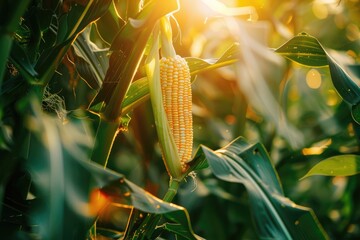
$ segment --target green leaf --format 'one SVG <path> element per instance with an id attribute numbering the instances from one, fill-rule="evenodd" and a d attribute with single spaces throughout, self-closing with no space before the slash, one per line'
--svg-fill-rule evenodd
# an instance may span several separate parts
<path id="1" fill-rule="evenodd" d="M 125 0 L 127 1 L 121 0 L 113 0 L 113 2 L 116 12 L 119 17 L 125 21 L 130 17 L 133 17 L 138 13 L 141 0 Z"/>
<path id="2" fill-rule="evenodd" d="M 192 57 L 186 58 L 187 61 L 192 75 L 195 75 L 202 72 L 214 69 L 232 64 L 238 61 L 238 57 L 240 50 L 239 43 L 235 43 L 229 47 L 223 54 L 219 59 L 208 59 L 206 60 Z"/>
<path id="3" fill-rule="evenodd" d="M 199 146 L 193 158 L 189 163 L 189 169 L 187 170 L 187 174 L 191 173 L 192 171 L 196 171 L 208 168 L 209 166 L 208 162 L 206 159 L 206 157 L 202 148 L 202 146 Z"/>
<path id="4" fill-rule="evenodd" d="M 108 53 L 108 49 L 98 49 L 94 43 L 90 39 L 90 32 L 87 28 L 83 33 L 78 36 L 73 45 L 76 53 L 78 57 L 76 57 L 75 62 L 76 67 L 79 73 L 91 87 L 95 89 L 99 89 L 105 76 L 107 69 L 109 65 L 109 60 L 107 55 Z"/>
<path id="5" fill-rule="evenodd" d="M 242 138 L 238 138 L 227 146 L 216 151 L 213 151 L 203 146 L 200 149 L 205 156 L 215 176 L 220 179 L 227 182 L 241 183 L 245 186 L 248 192 L 250 200 L 250 206 L 254 220 L 256 229 L 260 239 L 328 239 L 312 210 L 297 205 L 283 195 L 282 189 L 277 174 L 272 165 L 268 155 L 264 147 L 260 144 L 252 145 Z"/>
<path id="6" fill-rule="evenodd" d="M 356 104 L 352 106 L 351 111 L 351 115 L 355 122 L 360 125 L 360 104 Z"/>
<path id="7" fill-rule="evenodd" d="M 330 72 L 331 74 L 331 78 L 335 88 L 338 93 L 342 98 L 344 101 L 351 105 L 356 105 L 360 103 L 360 90 L 359 86 L 355 83 L 347 72 L 334 60 L 328 55 L 327 57 L 328 59 Z"/>
<path id="8" fill-rule="evenodd" d="M 128 113 L 130 111 L 137 106 L 138 106 L 144 102 L 149 99 L 149 88 L 148 79 L 145 77 L 135 81 L 131 84 L 128 92 L 122 103 L 123 113 L 124 114 Z"/>
<path id="9" fill-rule="evenodd" d="M 357 174 L 360 172 L 360 156 L 358 155 L 337 155 L 339 156 L 334 156 L 323 160 L 310 169 L 310 171 L 303 177 L 299 180 L 305 179 L 304 178 L 316 175 L 331 176 L 349 176 Z"/>
<path id="10" fill-rule="evenodd" d="M 35 68 L 41 76 L 41 80 L 44 85 L 46 85 L 53 75 L 57 67 L 61 62 L 67 51 L 78 34 L 87 26 L 91 23 L 99 18 L 107 11 L 109 6 L 112 2 L 109 0 L 102 0 L 100 1 L 91 1 L 85 5 L 79 4 L 74 4 L 70 9 L 68 13 L 62 15 L 59 21 L 56 43 L 52 48 L 46 49 L 41 55 L 36 64 Z"/>
<path id="11" fill-rule="evenodd" d="M 18 0 L 14 1 L 1 1 L 0 6 L 0 47 L 1 51 L 0 56 L 0 87 L 1 87 L 6 66 L 7 59 L 11 49 L 13 39 L 12 35 L 15 31 L 19 23 L 20 18 L 24 13 L 27 7 L 30 2 L 29 0 Z"/>
<path id="12" fill-rule="evenodd" d="M 183 236 L 187 236 L 187 239 L 202 239 L 194 234 L 190 222 L 190 218 L 188 213 L 186 209 L 180 206 L 171 203 L 165 202 L 147 192 L 133 183 L 125 179 L 121 179 L 119 186 L 119 181 L 115 181 L 110 185 L 103 188 L 104 193 L 115 203 L 119 203 L 123 206 L 133 207 L 138 210 L 142 212 L 160 215 L 164 217 L 169 224 L 173 224 L 177 225 L 177 233 Z M 147 226 L 144 226 L 144 231 L 145 231 Z"/>
<path id="13" fill-rule="evenodd" d="M 116 13 L 114 7 L 113 3 L 107 12 L 97 21 L 95 23 L 93 26 L 95 29 L 101 40 L 103 40 L 106 45 L 110 46 L 111 42 L 113 42 L 114 38 L 121 28 L 125 23 L 125 22 L 120 19 L 119 18 Z"/>
<path id="14" fill-rule="evenodd" d="M 332 81 L 335 88 L 338 93 L 342 98 L 346 102 L 351 105 L 356 105 L 360 103 L 360 89 L 347 72 L 333 59 L 331 57 L 324 49 L 318 41 L 317 39 L 305 33 L 302 33 L 297 36 L 291 39 L 279 48 L 274 51 L 291 60 L 306 66 L 315 67 L 319 67 L 328 65 L 329 67 Z M 359 117 L 353 118 L 359 123 Z M 353 116 L 359 115 L 355 112 Z"/>
<path id="15" fill-rule="evenodd" d="M 91 140 L 86 133 L 86 123 L 79 120 L 78 122 L 72 121 L 65 125 L 57 118 L 44 114 L 41 108 L 34 98 L 30 98 L 30 105 L 24 105 L 24 108 L 31 110 L 24 123 L 31 132 L 32 136 L 29 149 L 29 157 L 26 162 L 26 166 L 32 177 L 32 184 L 36 191 L 34 192 L 36 205 L 32 208 L 31 219 L 31 224 L 38 226 L 39 232 L 38 231 L 39 238 L 46 239 L 64 239 L 75 238 L 80 239 L 85 237 L 89 228 L 92 226 L 96 216 L 88 212 L 90 201 L 90 194 L 93 189 L 102 187 L 111 180 L 118 179 L 119 175 L 105 171 L 100 167 L 86 160 L 86 153 L 91 145 Z M 67 230 L 72 228 L 72 232 Z"/>
<path id="16" fill-rule="evenodd" d="M 169 232 L 175 233 L 177 237 L 177 239 L 185 239 L 187 240 L 192 239 L 198 240 L 205 239 L 188 231 L 181 225 L 180 224 L 176 224 L 166 223 L 163 228 Z"/>
<path id="17" fill-rule="evenodd" d="M 10 56 L 10 60 L 23 76 L 30 82 L 34 82 L 38 78 L 38 74 L 34 68 L 33 64 L 31 63 L 27 54 L 21 46 L 20 46 L 16 43 L 14 43 L 12 47 Z"/>
<path id="18" fill-rule="evenodd" d="M 287 58 L 300 64 L 307 66 L 319 67 L 328 65 L 327 56 L 325 52 L 320 44 L 317 39 L 305 33 L 300 33 L 300 34 L 291 39 L 287 42 L 274 51 Z"/>
<path id="19" fill-rule="evenodd" d="M 89 3 L 85 2 L 85 4 L 81 3 L 75 4 L 72 5 L 68 13 L 62 15 L 59 21 L 59 30 L 57 38 L 57 44 L 61 44 L 71 39 L 74 39 L 78 33 L 79 33 L 87 26 L 92 22 L 96 20 L 102 16 L 106 13 L 111 3 L 111 0 L 103 0 L 99 1 L 90 1 Z"/>

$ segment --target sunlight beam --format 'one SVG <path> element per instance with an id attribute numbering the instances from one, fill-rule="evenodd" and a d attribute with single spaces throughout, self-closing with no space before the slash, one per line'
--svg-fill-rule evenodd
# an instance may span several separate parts
<path id="1" fill-rule="evenodd" d="M 233 16 L 250 15 L 250 19 L 257 19 L 257 13 L 255 8 L 251 6 L 243 7 L 229 7 L 227 6 L 223 3 L 217 0 L 200 0 L 213 11 L 222 15 L 227 16 Z"/>

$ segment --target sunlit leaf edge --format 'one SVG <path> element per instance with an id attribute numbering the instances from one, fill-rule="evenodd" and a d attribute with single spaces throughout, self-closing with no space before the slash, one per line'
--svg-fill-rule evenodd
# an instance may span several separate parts
<path id="1" fill-rule="evenodd" d="M 294 37 L 275 50 L 275 52 L 293 61 L 306 66 L 311 67 L 318 67 L 329 66 L 332 81 L 335 88 L 338 93 L 344 101 L 351 105 L 356 105 L 360 103 L 360 87 L 355 83 L 347 72 L 325 51 L 323 47 L 320 43 L 315 37 L 311 36 L 306 33 L 301 33 Z M 358 122 L 360 121 L 356 118 L 356 114 L 353 114 L 354 120 Z"/>
<path id="2" fill-rule="evenodd" d="M 316 38 L 311 36 L 306 33 L 301 33 L 294 37 L 275 50 L 275 52 L 282 56 L 283 56 L 292 61 L 294 61 L 302 65 L 314 67 L 322 67 L 328 65 L 327 57 L 326 53 L 321 45 Z"/>
<path id="3" fill-rule="evenodd" d="M 318 163 L 309 170 L 300 180 L 302 180 L 308 177 L 317 175 L 326 176 L 351 176 L 360 173 L 360 155 L 346 154 L 348 155 L 343 155 L 333 156 L 323 160 Z"/>

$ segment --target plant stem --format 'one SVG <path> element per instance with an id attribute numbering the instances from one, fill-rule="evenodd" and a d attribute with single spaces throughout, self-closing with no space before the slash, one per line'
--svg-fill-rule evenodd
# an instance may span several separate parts
<path id="1" fill-rule="evenodd" d="M 153 213 L 149 213 L 139 227 L 129 239 L 149 239 L 153 234 L 159 221 L 160 221 L 162 216 L 159 214 Z M 169 187 L 166 193 L 163 198 L 163 201 L 167 202 L 171 202 L 176 195 L 181 181 L 183 178 L 181 180 L 175 179 L 171 179 L 169 185 Z"/>
<path id="2" fill-rule="evenodd" d="M 169 187 L 166 193 L 163 198 L 163 201 L 168 202 L 172 202 L 173 198 L 176 196 L 178 188 L 179 188 L 181 180 L 173 179 L 171 179 L 169 185 Z"/>
<path id="3" fill-rule="evenodd" d="M 115 139 L 117 135 L 119 124 L 118 122 L 112 122 L 101 119 L 100 120 L 99 125 L 97 129 L 97 133 L 96 133 L 94 146 L 91 158 L 94 162 L 96 162 L 100 164 L 106 168 L 108 159 Z"/>

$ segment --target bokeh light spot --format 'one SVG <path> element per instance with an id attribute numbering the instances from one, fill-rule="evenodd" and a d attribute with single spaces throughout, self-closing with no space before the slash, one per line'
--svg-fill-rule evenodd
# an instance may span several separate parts
<path id="1" fill-rule="evenodd" d="M 360 39 L 360 31 L 358 26 L 352 23 L 350 24 L 346 27 L 346 34 L 347 38 L 351 41 L 355 41 L 359 39 Z"/>
<path id="2" fill-rule="evenodd" d="M 306 76 L 306 82 L 309 87 L 313 89 L 317 89 L 320 88 L 321 84 L 322 84 L 322 80 L 321 75 L 319 71 L 315 69 L 310 69 L 312 70 L 309 70 Z"/>
<path id="3" fill-rule="evenodd" d="M 340 100 L 338 94 L 334 91 L 336 90 L 329 89 L 331 90 L 328 90 L 326 102 L 328 106 L 336 106 L 334 105 L 338 104 L 339 100 Z"/>
<path id="4" fill-rule="evenodd" d="M 326 5 L 318 2 L 314 2 L 313 6 L 312 7 L 313 15 L 314 13 L 315 17 L 319 19 L 323 19 L 327 18 L 328 14 L 328 9 Z"/>

